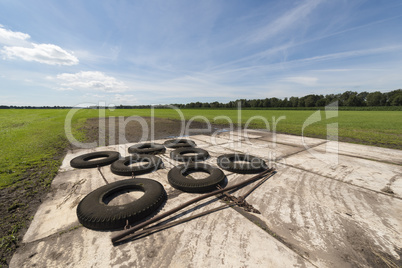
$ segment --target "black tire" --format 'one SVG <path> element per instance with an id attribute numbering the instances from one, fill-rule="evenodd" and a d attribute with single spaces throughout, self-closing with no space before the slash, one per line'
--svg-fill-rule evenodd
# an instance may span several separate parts
<path id="1" fill-rule="evenodd" d="M 173 148 L 190 147 L 196 147 L 196 143 L 194 141 L 186 139 L 171 139 L 173 140 L 168 140 L 164 142 L 164 145 L 168 148 Z"/>
<path id="2" fill-rule="evenodd" d="M 165 153 L 166 149 L 163 144 L 149 143 L 140 143 L 142 144 L 137 144 L 129 147 L 128 150 L 129 153 L 138 154 L 161 154 Z"/>
<path id="3" fill-rule="evenodd" d="M 96 230 L 103 230 L 120 229 L 126 226 L 127 222 L 131 224 L 145 218 L 157 210 L 166 200 L 166 193 L 162 185 L 156 181 L 148 179 L 129 179 L 115 182 L 101 187 L 93 191 L 84 197 L 79 203 L 76 211 L 79 222 L 85 227 Z M 138 199 L 128 204 L 113 206 L 106 204 L 104 200 L 109 197 L 117 193 L 129 189 L 143 191 L 144 195 Z"/>
<path id="4" fill-rule="evenodd" d="M 142 155 L 134 154 L 121 159 L 115 161 L 111 166 L 111 170 L 114 174 L 122 176 L 126 176 L 139 175 L 146 174 L 158 170 L 163 164 L 162 160 L 156 156 L 150 155 Z M 145 162 L 147 163 L 136 166 L 129 166 L 133 163 L 138 163 L 141 162 Z"/>
<path id="5" fill-rule="evenodd" d="M 185 192 L 198 193 L 208 192 L 216 189 L 217 185 L 222 183 L 226 177 L 224 173 L 219 168 L 211 166 L 207 164 L 203 163 L 192 163 L 186 164 L 179 165 L 171 169 L 168 173 L 168 180 L 171 185 L 175 188 Z M 186 174 L 194 171 L 201 172 L 205 172 L 210 174 L 209 176 L 203 179 L 192 179 L 186 178 Z"/>
<path id="6" fill-rule="evenodd" d="M 111 164 L 117 160 L 119 159 L 120 155 L 118 152 L 112 151 L 99 151 L 101 152 L 97 152 L 89 153 L 76 157 L 70 161 L 70 165 L 75 168 L 83 169 L 86 168 L 94 168 L 99 166 L 103 166 Z M 97 159 L 95 158 L 101 158 L 98 160 L 94 160 L 92 159 Z"/>
<path id="7" fill-rule="evenodd" d="M 245 174 L 249 174 L 262 172 L 268 168 L 264 160 L 260 158 L 251 155 L 245 154 L 239 154 L 233 153 L 235 154 L 228 154 L 222 155 L 217 158 L 217 163 L 219 167 L 225 170 L 236 173 Z M 237 161 L 244 161 L 241 163 L 235 161 Z"/>
<path id="8" fill-rule="evenodd" d="M 185 148 L 179 148 L 171 152 L 170 155 L 171 159 L 178 161 L 184 162 L 193 161 L 202 161 L 208 158 L 209 158 L 209 154 L 206 150 L 199 148 L 187 147 L 183 147 Z M 185 155 L 188 153 L 195 153 L 195 155 Z"/>

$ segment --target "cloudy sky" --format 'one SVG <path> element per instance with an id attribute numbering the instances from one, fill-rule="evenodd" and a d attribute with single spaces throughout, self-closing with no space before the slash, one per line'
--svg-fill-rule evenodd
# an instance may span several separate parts
<path id="1" fill-rule="evenodd" d="M 58 105 L 73 106 L 81 103 L 132 104 L 155 104 L 186 103 L 194 101 L 216 101 L 225 102 L 241 98 L 252 99 L 256 98 L 302 96 L 309 94 L 321 94 L 338 93 L 348 90 L 357 91 L 390 91 L 402 87 L 402 0 L 324 0 L 240 1 L 236 0 L 164 1 L 115 1 L 101 0 L 37 1 L 1 0 L 0 5 L 0 105 Z"/>

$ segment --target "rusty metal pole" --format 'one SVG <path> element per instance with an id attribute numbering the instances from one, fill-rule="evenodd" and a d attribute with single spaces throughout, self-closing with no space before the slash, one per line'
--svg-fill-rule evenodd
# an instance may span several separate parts
<path id="1" fill-rule="evenodd" d="M 194 215 L 181 219 L 177 220 L 161 225 L 161 223 L 157 223 L 150 227 L 145 228 L 136 232 L 125 237 L 124 240 L 133 239 L 137 239 L 148 235 L 152 233 L 160 231 L 191 220 L 212 213 L 229 207 L 238 206 L 242 207 L 246 197 L 253 191 L 272 176 L 275 172 L 265 174 L 263 179 L 250 189 L 247 193 L 243 195 L 238 197 L 235 201 L 233 200 L 229 203 Z M 167 221 L 171 220 L 176 216 L 172 216 L 172 217 L 166 220 Z M 229 194 L 230 198 L 235 196 L 232 196 Z M 228 193 L 224 192 L 223 194 Z"/>
<path id="2" fill-rule="evenodd" d="M 115 244 L 123 240 L 127 236 L 137 231 L 168 216 L 190 205 L 212 196 L 237 188 L 239 188 L 259 179 L 263 178 L 267 174 L 272 172 L 275 170 L 272 168 L 264 171 L 260 173 L 255 176 L 237 184 L 227 187 L 223 189 L 217 190 L 203 195 L 188 201 L 183 204 L 164 213 L 154 217 L 146 221 L 136 225 L 127 230 L 122 231 L 114 236 L 113 236 L 111 240 L 113 244 Z"/>

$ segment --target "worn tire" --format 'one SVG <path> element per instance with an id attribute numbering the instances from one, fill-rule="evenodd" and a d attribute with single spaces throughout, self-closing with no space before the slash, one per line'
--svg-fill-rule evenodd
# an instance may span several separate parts
<path id="1" fill-rule="evenodd" d="M 118 152 L 112 151 L 99 151 L 101 152 L 96 152 L 84 154 L 77 157 L 76 157 L 70 161 L 70 165 L 75 168 L 83 169 L 86 168 L 94 168 L 99 166 L 103 166 L 111 164 L 117 160 L 119 159 L 120 155 Z M 98 160 L 92 160 L 97 158 L 102 158 Z"/>
<path id="2" fill-rule="evenodd" d="M 215 190 L 217 185 L 222 183 L 226 177 L 224 173 L 219 168 L 211 166 L 207 164 L 203 163 L 192 163 L 186 164 L 179 165 L 171 169 L 168 173 L 168 180 L 171 185 L 175 188 L 181 190 L 185 192 L 197 193 L 201 193 L 210 191 Z M 209 176 L 203 179 L 192 179 L 186 178 L 185 174 L 194 171 L 198 171 L 205 172 L 210 174 Z"/>
<path id="3" fill-rule="evenodd" d="M 196 143 L 194 141 L 186 139 L 171 139 L 173 140 L 168 140 L 164 142 L 164 145 L 168 148 L 173 148 L 190 147 L 196 147 Z"/>
<path id="4" fill-rule="evenodd" d="M 150 155 L 143 155 L 133 154 L 122 159 L 115 161 L 111 166 L 111 170 L 114 174 L 122 176 L 126 176 L 139 175 L 146 174 L 158 170 L 163 164 L 162 160 L 156 156 Z M 146 162 L 146 164 L 142 164 L 137 166 L 129 166 L 133 163 L 138 163 L 141 162 Z"/>
<path id="5" fill-rule="evenodd" d="M 114 182 L 101 187 L 86 195 L 79 203 L 76 211 L 79 222 L 85 227 L 96 230 L 103 230 L 120 229 L 126 226 L 127 220 L 130 224 L 143 219 L 157 210 L 166 200 L 166 193 L 162 185 L 156 181 L 148 179 L 128 179 Z M 144 195 L 138 199 L 128 204 L 113 206 L 107 205 L 104 201 L 106 198 L 121 191 L 127 190 L 129 189 L 139 190 L 144 192 Z"/>
<path id="6" fill-rule="evenodd" d="M 202 161 L 208 158 L 209 158 L 209 154 L 206 150 L 199 148 L 187 147 L 183 147 L 185 148 L 179 148 L 175 150 L 170 153 L 170 158 L 174 160 L 183 162 L 194 161 Z M 195 153 L 195 155 L 185 155 L 188 153 Z"/>
<path id="7" fill-rule="evenodd" d="M 161 154 L 165 153 L 166 149 L 164 145 L 155 143 L 139 143 L 141 144 L 136 144 L 132 146 L 129 147 L 128 150 L 129 153 L 138 154 Z"/>
<path id="8" fill-rule="evenodd" d="M 235 154 L 228 154 L 222 155 L 217 158 L 217 163 L 219 167 L 225 170 L 236 173 L 245 174 L 249 174 L 262 172 L 268 168 L 264 160 L 260 158 L 251 155 L 245 154 L 239 154 L 233 153 Z M 249 163 L 236 163 L 236 161 L 243 161 Z"/>

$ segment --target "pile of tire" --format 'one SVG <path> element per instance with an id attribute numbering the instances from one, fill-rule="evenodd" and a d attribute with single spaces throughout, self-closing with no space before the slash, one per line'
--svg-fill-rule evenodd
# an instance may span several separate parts
<path id="1" fill-rule="evenodd" d="M 132 178 L 118 181 L 108 184 L 96 189 L 84 197 L 77 206 L 77 216 L 80 223 L 85 227 L 96 230 L 106 230 L 121 229 L 128 225 L 142 220 L 156 213 L 167 200 L 166 192 L 162 184 L 155 180 L 140 178 L 133 177 L 153 172 L 163 167 L 163 161 L 155 155 L 166 153 L 166 148 L 173 149 L 170 153 L 170 158 L 184 164 L 179 164 L 170 169 L 167 176 L 171 186 L 182 191 L 192 193 L 202 193 L 211 191 L 216 189 L 217 185 L 222 185 L 227 177 L 221 169 L 232 172 L 246 174 L 260 172 L 267 168 L 265 163 L 261 158 L 243 154 L 227 154 L 217 157 L 217 167 L 204 163 L 210 156 L 206 150 L 197 147 L 194 141 L 186 139 L 167 140 L 164 144 L 148 143 L 137 144 L 128 148 L 129 156 L 121 158 L 119 153 L 114 151 L 103 151 L 90 153 L 78 156 L 70 161 L 71 166 L 78 169 L 89 168 L 98 168 L 102 166 L 110 165 L 111 172 L 120 176 L 131 176 Z M 128 190 L 145 192 L 140 198 L 124 205 L 109 205 L 107 200 L 119 193 Z M 209 175 L 202 179 L 193 179 L 189 175 L 195 172 L 203 172 Z"/>

